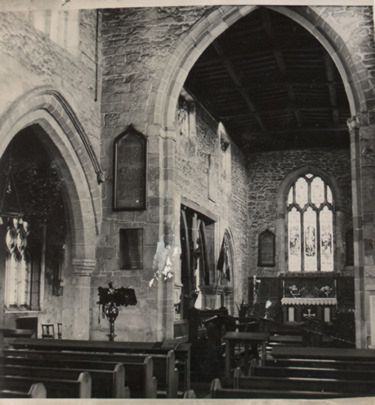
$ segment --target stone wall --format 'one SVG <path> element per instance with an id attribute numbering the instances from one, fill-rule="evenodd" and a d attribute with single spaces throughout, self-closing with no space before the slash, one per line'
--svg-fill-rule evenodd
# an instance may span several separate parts
<path id="1" fill-rule="evenodd" d="M 247 222 L 246 169 L 240 153 L 231 147 L 233 180 L 230 200 L 219 177 L 212 182 L 218 184 L 209 190 L 219 195 L 222 202 L 214 201 L 207 196 L 209 154 L 212 166 L 220 170 L 220 148 L 214 141 L 215 123 L 210 130 L 203 129 L 205 118 L 200 121 L 197 110 L 198 131 L 202 130 L 202 136 L 196 143 L 191 140 L 181 140 L 176 129 L 175 116 L 177 100 L 187 75 L 193 63 L 218 34 L 253 9 L 253 7 L 176 7 L 103 10 L 101 36 L 103 85 L 102 110 L 103 135 L 101 161 L 109 176 L 103 195 L 103 214 L 104 218 L 98 251 L 98 271 L 94 285 L 102 285 L 111 278 L 115 283 L 135 287 L 144 306 L 126 309 L 128 315 L 118 320 L 119 333 L 126 337 L 127 324 L 132 324 L 132 336 L 146 328 L 146 336 L 163 336 L 159 317 L 169 303 L 158 301 L 164 293 L 159 289 L 148 290 L 147 283 L 152 275 L 152 261 L 157 242 L 172 229 L 174 241 L 178 244 L 178 226 L 181 197 L 187 197 L 220 217 L 220 234 L 226 226 L 231 228 L 238 253 L 239 268 L 246 273 L 254 270 L 254 250 L 247 251 L 247 234 L 243 232 L 243 224 Z M 112 150 L 114 138 L 131 124 L 148 137 L 148 190 L 147 209 L 143 212 L 112 212 Z M 316 31 L 325 26 L 329 43 L 338 44 L 337 48 L 348 67 L 363 72 L 364 63 L 356 58 L 358 46 L 368 40 L 368 31 L 358 29 L 346 45 L 341 38 L 346 36 L 341 25 L 330 26 L 330 19 L 344 14 L 352 31 L 359 19 L 368 25 L 370 8 L 361 9 L 357 16 L 350 9 L 324 7 L 311 9 L 307 8 L 291 8 L 293 17 L 299 14 L 304 16 Z M 118 236 L 120 227 L 143 227 L 148 243 L 145 247 L 145 269 L 140 273 L 118 271 Z M 94 336 L 103 336 L 95 322 L 96 316 L 93 311 Z M 353 75 L 356 85 L 362 86 L 361 77 Z M 145 322 L 138 316 L 147 311 Z M 91 306 L 95 307 L 95 288 Z M 238 280 L 238 286 L 245 279 L 245 275 Z M 183 155 L 184 159 L 175 159 L 174 150 L 178 157 Z M 186 160 L 185 153 L 193 159 Z M 166 198 L 165 190 L 170 190 Z"/>
<path id="2" fill-rule="evenodd" d="M 36 89 L 56 91 L 63 96 L 77 118 L 98 157 L 100 153 L 100 104 L 96 98 L 96 85 L 97 87 L 95 58 L 96 46 L 96 10 L 73 13 L 79 18 L 76 31 L 69 34 L 76 36 L 78 46 L 73 53 L 50 39 L 41 31 L 34 28 L 32 16 L 28 13 L 0 13 L 0 55 L 1 61 L 0 74 L 2 79 L 0 83 L 0 124 L 10 121 L 22 121 L 24 112 L 32 112 L 41 97 Z M 73 291 L 76 287 L 70 281 L 72 268 L 70 264 L 65 287 L 64 296 L 56 297 L 52 296 L 51 287 L 46 281 L 45 288 L 45 305 L 42 311 L 37 313 L 25 312 L 6 314 L 4 324 L 14 328 L 14 318 L 20 316 L 38 316 L 40 322 L 54 323 L 64 321 L 63 331 L 64 337 L 72 337 L 76 331 L 73 331 L 73 312 L 78 298 Z M 94 210 L 98 219 L 101 215 L 101 206 L 100 189 L 94 176 L 89 176 L 88 181 L 93 200 Z M 85 155 L 85 160 L 81 161 L 87 176 L 92 168 L 89 157 Z M 65 111 L 55 105 L 54 113 L 63 123 Z M 86 316 L 81 322 L 81 330 L 88 330 L 89 320 Z M 65 142 L 69 143 L 70 129 L 63 127 L 66 137 Z M 83 156 L 84 145 L 80 144 L 75 152 Z M 29 95 L 34 93 L 39 97 L 37 102 Z M 3 131 L 1 135 L 3 139 L 10 135 Z M 91 243 L 95 244 L 95 229 Z M 70 166 L 69 170 L 74 173 L 76 168 Z M 74 140 L 70 139 L 75 148 Z M 27 102 L 22 102 L 28 96 Z M 51 107 L 45 106 L 46 111 Z"/>
<path id="3" fill-rule="evenodd" d="M 319 25 L 321 30 L 327 35 L 332 37 L 335 50 L 342 57 L 343 61 L 346 65 L 349 80 L 353 80 L 354 84 L 361 91 L 357 96 L 357 112 L 362 111 L 367 111 L 371 120 L 374 120 L 375 82 L 375 69 L 374 60 L 375 60 L 373 11 L 371 7 L 312 7 L 312 9 L 306 8 L 301 9 L 301 15 L 308 16 L 315 12 L 315 26 Z M 336 54 L 331 56 L 336 59 Z"/>
<path id="4" fill-rule="evenodd" d="M 241 302 L 242 284 L 242 272 L 248 260 L 247 232 L 248 224 L 247 190 L 248 184 L 246 168 L 246 160 L 237 146 L 232 143 L 226 151 L 222 150 L 220 143 L 219 123 L 197 102 L 195 108 L 196 129 L 192 129 L 189 134 L 178 135 L 177 140 L 176 171 L 177 197 L 183 201 L 190 201 L 197 205 L 196 211 L 211 213 L 216 220 L 215 227 L 215 262 L 217 262 L 224 233 L 227 228 L 232 236 L 234 254 L 234 264 L 233 275 L 235 295 L 235 303 Z"/>
<path id="5" fill-rule="evenodd" d="M 96 83 L 95 68 L 95 36 L 96 10 L 80 12 L 80 51 L 77 55 L 73 55 L 49 39 L 41 32 L 37 30 L 25 19 L 23 14 L 11 13 L 1 13 L 0 36 L 0 50 L 2 61 L 0 74 L 7 79 L 1 81 L 0 111 L 5 112 L 6 108 L 18 97 L 36 87 L 41 86 L 48 86 L 61 92 L 73 109 L 90 138 L 91 141 L 98 154 L 100 145 L 100 125 L 99 104 L 95 100 L 95 89 Z"/>
<path id="6" fill-rule="evenodd" d="M 125 308 L 119 316 L 116 325 L 119 339 L 143 340 L 160 339 L 169 333 L 165 328 L 166 321 L 170 331 L 171 327 L 173 304 L 164 288 L 170 288 L 159 283 L 156 287 L 149 288 L 148 284 L 153 275 L 153 261 L 158 241 L 164 242 L 165 228 L 163 210 L 171 209 L 172 202 L 165 200 L 163 189 L 173 175 L 166 165 L 163 148 L 163 141 L 160 137 L 160 128 L 153 127 L 150 112 L 156 90 L 160 82 L 160 78 L 181 35 L 206 13 L 206 8 L 187 7 L 183 8 L 151 8 L 104 10 L 102 17 L 101 41 L 102 57 L 101 61 L 102 69 L 102 145 L 101 162 L 107 174 L 107 181 L 103 189 L 103 223 L 97 251 L 97 272 L 93 280 L 92 311 L 92 338 L 103 338 L 108 326 L 106 321 L 98 323 L 96 300 L 96 288 L 112 280 L 116 286 L 134 287 L 139 301 L 135 307 Z M 113 178 L 113 140 L 131 124 L 148 138 L 147 151 L 147 194 L 146 209 L 142 211 L 128 211 L 114 212 L 112 208 Z M 120 228 L 142 228 L 144 232 L 144 269 L 137 271 L 133 270 L 129 271 L 119 270 L 119 232 Z M 172 227 L 179 221 L 172 215 Z"/>
<path id="7" fill-rule="evenodd" d="M 268 152 L 251 155 L 249 159 L 249 213 L 250 219 L 249 234 L 250 242 L 250 258 L 248 275 L 276 275 L 285 269 L 279 268 L 278 264 L 284 261 L 280 257 L 276 257 L 276 266 L 267 268 L 258 267 L 258 237 L 260 233 L 267 229 L 276 234 L 276 245 L 281 243 L 277 226 L 278 212 L 278 206 L 280 197 L 280 187 L 286 176 L 303 167 L 309 166 L 312 171 L 316 168 L 326 174 L 327 178 L 337 184 L 340 195 L 335 198 L 340 198 L 343 215 L 343 233 L 352 228 L 352 201 L 350 155 L 348 149 L 330 149 L 318 149 Z M 344 270 L 340 267 L 339 271 Z"/>

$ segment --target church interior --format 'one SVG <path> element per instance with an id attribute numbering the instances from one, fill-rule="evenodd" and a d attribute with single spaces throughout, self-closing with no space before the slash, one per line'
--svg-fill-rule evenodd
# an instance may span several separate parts
<path id="1" fill-rule="evenodd" d="M 351 6 L 213 5 L 164 7 L 74 8 L 74 2 L 63 2 L 56 7 L 0 10 L 0 249 L 0 398 L 156 398 L 329 399 L 375 396 L 375 238 L 375 57 L 373 7 L 362 5 Z"/>

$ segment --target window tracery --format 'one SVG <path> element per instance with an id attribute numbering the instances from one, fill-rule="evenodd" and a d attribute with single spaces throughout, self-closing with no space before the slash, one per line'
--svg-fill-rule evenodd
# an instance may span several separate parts
<path id="1" fill-rule="evenodd" d="M 331 188 L 321 177 L 308 173 L 299 177 L 290 188 L 287 200 L 288 255 L 288 270 L 291 272 L 310 272 L 317 271 L 328 272 L 334 270 L 334 233 L 333 229 L 334 217 L 334 203 Z"/>

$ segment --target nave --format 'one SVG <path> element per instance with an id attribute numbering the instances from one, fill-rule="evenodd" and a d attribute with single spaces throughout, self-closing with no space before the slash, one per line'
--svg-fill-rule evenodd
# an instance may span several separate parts
<path id="1" fill-rule="evenodd" d="M 249 5 L 166 7 L 73 8 L 70 1 L 53 8 L 0 12 L 0 282 L 1 388 L 3 397 L 92 398 L 332 398 L 373 395 L 371 367 L 375 345 L 375 64 L 373 7 L 369 6 Z"/>
<path id="2" fill-rule="evenodd" d="M 202 313 L 202 324 L 193 343 L 179 341 L 149 342 L 118 342 L 66 340 L 47 335 L 42 339 L 33 338 L 31 330 L 22 329 L 4 330 L 1 375 L 1 398 L 243 398 L 323 399 L 371 396 L 375 394 L 373 383 L 375 376 L 371 369 L 375 364 L 375 352 L 367 349 L 355 349 L 352 342 L 336 338 L 317 330 L 312 322 L 297 326 L 281 324 L 267 317 L 251 317 L 237 319 L 220 310 Z"/>

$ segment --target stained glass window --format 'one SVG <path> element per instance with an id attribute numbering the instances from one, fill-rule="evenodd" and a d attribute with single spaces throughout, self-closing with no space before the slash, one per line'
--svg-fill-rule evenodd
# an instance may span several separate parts
<path id="1" fill-rule="evenodd" d="M 301 178 L 297 180 L 295 190 L 295 196 L 296 202 L 299 206 L 303 208 L 304 206 L 308 201 L 308 186 L 307 181 L 303 178 Z"/>
<path id="2" fill-rule="evenodd" d="M 334 270 L 334 242 L 333 225 L 334 217 L 333 213 L 334 209 L 332 191 L 322 178 L 311 173 L 307 173 L 306 175 L 299 177 L 291 187 L 288 193 L 287 201 L 288 253 L 288 271 L 293 272 L 307 271 L 305 272 L 322 271 L 326 272 Z"/>
<path id="3" fill-rule="evenodd" d="M 309 206 L 303 215 L 303 229 L 304 239 L 303 237 L 304 245 L 304 267 L 306 271 L 314 271 L 317 266 L 317 248 L 316 244 L 317 234 L 317 225 L 316 212 Z"/>
<path id="4" fill-rule="evenodd" d="M 326 205 L 320 213 L 320 240 L 321 248 L 320 246 L 321 256 L 321 271 L 333 271 L 333 231 L 332 227 L 333 223 L 333 217 L 332 212 Z"/>
<path id="5" fill-rule="evenodd" d="M 289 232 L 288 237 L 289 241 L 288 245 L 289 265 L 289 271 L 299 271 L 301 268 L 301 239 L 300 241 L 301 233 L 301 214 L 294 206 L 288 214 L 288 228 Z"/>
<path id="6" fill-rule="evenodd" d="M 27 222 L 20 219 L 13 218 L 13 220 L 9 220 L 5 243 L 7 248 L 7 253 L 5 263 L 5 271 L 6 275 L 5 280 L 5 294 L 4 301 L 6 307 L 10 308 L 14 307 L 19 308 L 28 308 L 30 304 L 30 297 L 31 267 L 27 250 L 27 239 L 30 232 Z"/>

